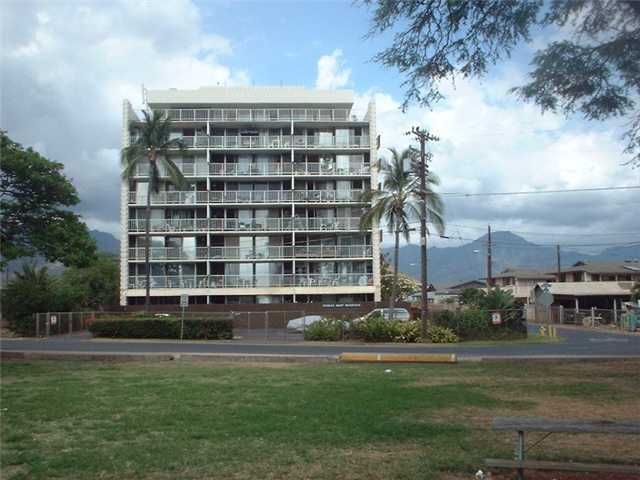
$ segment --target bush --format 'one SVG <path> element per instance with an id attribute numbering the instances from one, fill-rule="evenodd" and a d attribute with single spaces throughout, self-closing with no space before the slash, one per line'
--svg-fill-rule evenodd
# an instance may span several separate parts
<path id="1" fill-rule="evenodd" d="M 398 336 L 397 321 L 393 321 L 385 320 L 383 316 L 379 315 L 375 315 L 354 324 L 352 330 L 352 336 L 368 342 L 391 342 Z"/>
<path id="2" fill-rule="evenodd" d="M 387 342 L 414 343 L 419 341 L 421 332 L 419 323 L 415 321 L 388 320 L 378 314 L 359 322 L 353 324 L 350 334 L 351 338 L 360 339 L 369 342 Z"/>
<path id="3" fill-rule="evenodd" d="M 485 309 L 473 308 L 467 309 L 455 312 L 451 311 L 443 311 L 435 312 L 432 318 L 432 324 L 435 326 L 449 329 L 458 336 L 460 340 L 492 340 L 522 338 L 526 337 L 527 333 L 523 310 L 521 309 L 502 311 L 502 325 L 493 325 L 491 319 L 491 311 Z"/>
<path id="4" fill-rule="evenodd" d="M 304 339 L 308 341 L 337 341 L 343 339 L 343 331 L 345 326 L 342 320 L 327 318 L 313 323 L 306 327 L 304 331 Z"/>
<path id="5" fill-rule="evenodd" d="M 111 317 L 96 320 L 89 325 L 89 330 L 95 337 L 128 338 L 145 338 L 176 339 L 180 338 L 181 320 L 174 317 L 153 317 L 115 318 Z M 232 316 L 227 318 L 203 319 L 184 319 L 184 339 L 233 339 L 233 333 Z"/>
<path id="6" fill-rule="evenodd" d="M 433 343 L 455 343 L 459 342 L 459 337 L 451 329 L 444 327 L 437 326 L 433 326 L 427 331 L 428 339 Z"/>
<path id="7" fill-rule="evenodd" d="M 395 323 L 396 335 L 393 339 L 394 342 L 403 343 L 414 343 L 418 342 L 421 338 L 421 327 L 419 322 L 415 321 L 397 321 L 393 323 Z"/>

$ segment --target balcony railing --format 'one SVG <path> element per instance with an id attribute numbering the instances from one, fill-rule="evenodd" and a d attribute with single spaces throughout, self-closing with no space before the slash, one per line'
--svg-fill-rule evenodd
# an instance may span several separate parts
<path id="1" fill-rule="evenodd" d="M 269 246 L 253 248 L 235 247 L 198 247 L 187 249 L 176 247 L 153 247 L 149 249 L 150 260 L 159 261 L 206 260 L 232 260 L 245 259 L 249 260 L 302 258 L 306 259 L 363 258 L 372 258 L 372 247 L 368 245 L 332 246 L 308 245 L 310 246 Z M 129 260 L 136 261 L 141 261 L 145 259 L 145 247 L 131 247 L 129 251 Z"/>
<path id="2" fill-rule="evenodd" d="M 233 164 L 213 163 L 209 164 L 209 175 L 214 176 L 266 176 L 291 175 L 292 171 L 292 165 L 289 161 L 285 163 L 263 163 L 241 164 Z"/>
<path id="3" fill-rule="evenodd" d="M 332 176 L 345 175 L 370 175 L 370 165 L 362 163 L 362 164 L 351 165 L 347 167 L 339 167 L 334 163 L 293 163 L 293 175 L 328 175 Z"/>
<path id="4" fill-rule="evenodd" d="M 228 109 L 167 109 L 163 110 L 170 120 L 177 122 L 280 122 L 300 121 L 309 122 L 338 122 L 357 121 L 350 114 L 350 109 Z"/>
<path id="5" fill-rule="evenodd" d="M 195 288 L 248 288 L 271 287 L 320 287 L 325 286 L 329 287 L 350 286 L 373 286 L 373 275 L 369 273 L 348 273 L 344 274 L 295 274 L 246 276 L 242 275 L 204 275 L 182 276 L 150 276 L 150 288 L 180 288 L 184 289 Z M 141 289 L 146 287 L 146 276 L 130 276 L 128 283 L 130 289 Z"/>
<path id="6" fill-rule="evenodd" d="M 172 191 L 170 192 L 164 192 L 152 193 L 151 198 L 151 205 L 186 205 L 207 204 L 208 202 L 210 192 L 206 191 Z M 129 192 L 129 204 L 146 205 L 147 199 L 144 193 L 138 194 L 138 192 Z"/>
<path id="7" fill-rule="evenodd" d="M 205 177 L 209 174 L 210 166 L 206 163 L 185 163 L 187 164 L 176 163 L 176 165 L 185 177 Z M 148 177 L 149 173 L 149 165 L 145 163 L 137 164 L 134 173 L 135 176 L 140 177 Z M 168 177 L 168 172 L 160 165 L 158 169 L 160 177 Z"/>
<path id="8" fill-rule="evenodd" d="M 352 175 L 370 175 L 370 165 L 362 163 L 339 168 L 335 163 L 286 163 L 254 163 L 250 164 L 220 163 L 203 163 L 181 164 L 175 164 L 185 177 L 228 176 L 267 176 L 296 175 L 327 175 L 331 176 Z M 149 177 L 149 164 L 137 164 L 134 174 L 137 177 Z M 168 173 L 163 167 L 159 167 L 159 176 L 168 178 Z"/>
<path id="9" fill-rule="evenodd" d="M 181 137 L 184 146 L 190 148 L 235 149 L 287 149 L 291 148 L 306 149 L 337 149 L 370 148 L 369 136 L 350 136 L 346 138 L 336 137 L 327 137 L 300 135 L 290 135 L 270 136 L 185 136 Z"/>
<path id="10" fill-rule="evenodd" d="M 337 217 L 335 218 L 291 218 L 229 219 L 204 218 L 200 219 L 150 219 L 150 232 L 171 232 L 220 231 L 233 232 L 258 231 L 360 231 L 360 217 Z M 129 231 L 133 233 L 141 233 L 145 231 L 146 219 L 130 219 L 129 224 Z"/>
<path id="11" fill-rule="evenodd" d="M 151 198 L 151 205 L 182 205 L 213 204 L 287 204 L 292 202 L 299 203 L 325 203 L 329 204 L 352 203 L 363 203 L 361 200 L 364 190 L 289 190 L 241 191 L 177 191 L 152 193 Z M 146 205 L 146 195 L 135 192 L 129 192 L 129 204 L 140 205 Z"/>

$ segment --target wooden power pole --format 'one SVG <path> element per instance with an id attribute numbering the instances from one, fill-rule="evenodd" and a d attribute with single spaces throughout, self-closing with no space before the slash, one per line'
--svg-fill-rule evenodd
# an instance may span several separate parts
<path id="1" fill-rule="evenodd" d="M 427 187 L 428 165 L 426 155 L 426 143 L 430 141 L 439 141 L 438 137 L 431 134 L 425 129 L 421 129 L 418 127 L 412 127 L 411 131 L 407 133 L 415 136 L 420 144 L 420 159 L 418 172 L 420 181 L 420 235 L 421 239 L 420 243 L 421 259 L 421 332 L 423 337 L 426 337 L 428 326 L 428 286 L 427 263 L 427 218 L 428 214 L 427 203 Z"/>
<path id="2" fill-rule="evenodd" d="M 493 286 L 492 267 L 492 251 L 491 232 L 491 228 L 488 224 L 487 247 L 487 287 L 489 288 Z"/>
<path id="3" fill-rule="evenodd" d="M 561 271 L 561 261 L 560 250 L 560 246 L 558 243 L 556 246 L 557 267 L 557 276 L 556 281 L 560 283 Z"/>

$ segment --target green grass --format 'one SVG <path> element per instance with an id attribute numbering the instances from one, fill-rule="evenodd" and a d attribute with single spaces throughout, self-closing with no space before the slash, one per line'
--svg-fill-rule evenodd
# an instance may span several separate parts
<path id="1" fill-rule="evenodd" d="M 548 364 L 382 365 L 230 365 L 202 363 L 130 363 L 4 362 L 2 366 L 1 414 L 2 478 L 100 478 L 104 479 L 267 478 L 373 479 L 392 478 L 468 478 L 487 456 L 511 456 L 514 439 L 508 434 L 497 435 L 487 429 L 491 416 L 502 414 L 530 415 L 574 403 L 578 413 L 584 411 L 584 401 L 590 401 L 590 414 L 614 416 L 619 411 L 640 411 L 637 393 L 640 383 L 637 373 L 640 363 Z M 628 461 L 630 455 L 638 460 L 637 449 L 628 451 L 613 442 L 614 451 Z M 555 449 L 551 455 L 573 454 L 573 447 Z"/>

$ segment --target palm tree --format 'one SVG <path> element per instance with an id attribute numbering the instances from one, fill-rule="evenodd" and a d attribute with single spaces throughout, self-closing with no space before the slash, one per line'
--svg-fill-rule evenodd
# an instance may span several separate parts
<path id="1" fill-rule="evenodd" d="M 413 229 L 411 225 L 415 220 L 420 218 L 420 185 L 417 176 L 412 168 L 408 169 L 405 167 L 415 164 L 416 149 L 408 148 L 401 152 L 391 148 L 391 161 L 381 159 L 379 165 L 379 172 L 383 178 L 382 189 L 378 190 L 371 190 L 365 193 L 362 201 L 372 204 L 362 217 L 360 225 L 362 230 L 369 230 L 374 223 L 386 222 L 389 232 L 394 233 L 394 268 L 392 293 L 389 304 L 391 309 L 395 306 L 397 291 L 399 267 L 399 245 L 401 236 L 409 243 L 410 233 Z M 427 181 L 428 188 L 427 209 L 432 223 L 440 234 L 444 233 L 443 206 L 441 198 L 431 188 L 439 184 L 438 178 L 433 174 L 429 174 Z"/>
<path id="2" fill-rule="evenodd" d="M 150 301 L 150 264 L 149 260 L 150 242 L 151 194 L 159 191 L 160 181 L 159 164 L 163 166 L 168 175 L 167 181 L 177 186 L 182 186 L 185 180 L 182 173 L 170 157 L 176 149 L 180 152 L 184 152 L 184 144 L 180 138 L 170 139 L 172 124 L 163 112 L 158 111 L 148 112 L 143 110 L 144 122 L 141 127 L 133 122 L 130 126 L 130 131 L 138 130 L 138 134 L 129 147 L 122 148 L 121 155 L 121 160 L 123 168 L 122 176 L 123 180 L 129 180 L 135 175 L 136 167 L 146 161 L 149 165 L 145 221 L 145 258 L 146 282 L 145 311 L 149 311 Z"/>

